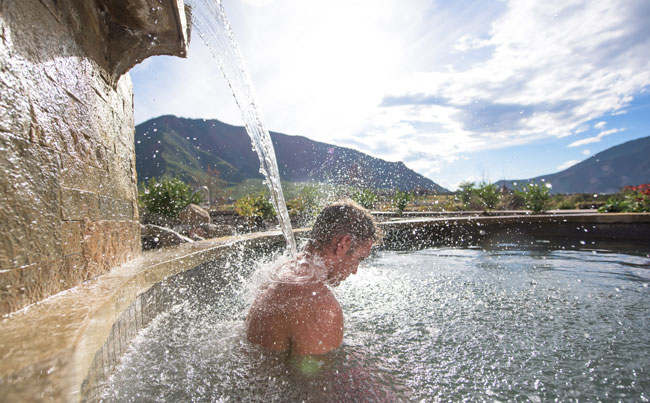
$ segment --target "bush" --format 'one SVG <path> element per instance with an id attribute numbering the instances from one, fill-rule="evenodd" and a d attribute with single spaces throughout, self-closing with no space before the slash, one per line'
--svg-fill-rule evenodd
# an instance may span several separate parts
<path id="1" fill-rule="evenodd" d="M 402 215 L 408 204 L 408 203 L 411 199 L 411 194 L 407 192 L 404 192 L 397 190 L 393 198 L 393 207 L 397 209 L 400 216 L 401 215 Z"/>
<path id="2" fill-rule="evenodd" d="M 630 210 L 629 202 L 619 197 L 611 197 L 606 201 L 605 205 L 602 206 L 597 210 L 602 213 L 625 212 Z"/>
<path id="3" fill-rule="evenodd" d="M 352 192 L 351 197 L 353 200 L 366 209 L 370 210 L 374 209 L 377 203 L 378 198 L 376 194 L 369 189 L 354 189 Z"/>
<path id="4" fill-rule="evenodd" d="M 604 205 L 598 209 L 601 212 L 650 212 L 650 184 L 643 184 L 638 186 L 627 186 L 623 188 L 623 190 L 613 197 L 610 197 Z"/>
<path id="5" fill-rule="evenodd" d="M 458 196 L 460 201 L 465 208 L 470 208 L 473 200 L 476 196 L 476 190 L 474 182 L 462 182 L 459 186 Z"/>
<path id="6" fill-rule="evenodd" d="M 499 200 L 500 196 L 499 190 L 497 185 L 485 182 L 481 182 L 475 190 L 474 192 L 477 198 L 485 210 L 493 210 L 496 206 Z"/>
<path id="7" fill-rule="evenodd" d="M 269 219 L 274 218 L 276 215 L 275 209 L 264 191 L 256 194 L 250 194 L 239 199 L 234 203 L 235 209 L 238 215 L 248 218 L 249 225 L 255 225 L 259 226 L 262 225 L 263 221 Z"/>
<path id="8" fill-rule="evenodd" d="M 549 187 L 545 184 L 530 183 L 524 187 L 523 190 L 515 190 L 515 194 L 517 194 L 523 198 L 525 207 L 531 210 L 535 213 L 539 213 L 544 212 L 551 198 Z"/>
<path id="9" fill-rule="evenodd" d="M 317 186 L 309 185 L 303 187 L 297 197 L 287 202 L 287 209 L 288 207 L 290 217 L 299 225 L 310 225 L 315 218 L 322 209 L 326 198 L 322 195 Z"/>
<path id="10" fill-rule="evenodd" d="M 159 183 L 155 178 L 151 178 L 143 188 L 139 195 L 139 203 L 148 213 L 158 214 L 174 218 L 188 205 L 192 203 L 197 204 L 202 202 L 203 196 L 194 192 L 191 186 L 176 178 L 163 178 Z"/>

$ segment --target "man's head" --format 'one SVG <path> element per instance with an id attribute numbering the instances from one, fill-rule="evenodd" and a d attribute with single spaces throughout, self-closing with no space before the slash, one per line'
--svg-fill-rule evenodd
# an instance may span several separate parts
<path id="1" fill-rule="evenodd" d="M 312 229 L 310 242 L 308 247 L 310 251 L 319 255 L 325 259 L 329 268 L 328 281 L 331 285 L 337 285 L 351 274 L 355 273 L 359 263 L 369 255 L 372 244 L 380 238 L 380 232 L 369 212 L 349 199 L 328 206 L 320 213 Z"/>
<path id="2" fill-rule="evenodd" d="M 310 239 L 310 247 L 317 252 L 331 247 L 333 242 L 347 235 L 351 237 L 351 245 L 352 249 L 367 241 L 376 242 L 382 237 L 379 229 L 376 225 L 373 218 L 368 211 L 353 201 L 346 199 L 329 205 L 322 210 L 318 216 L 315 223 L 312 228 Z"/>

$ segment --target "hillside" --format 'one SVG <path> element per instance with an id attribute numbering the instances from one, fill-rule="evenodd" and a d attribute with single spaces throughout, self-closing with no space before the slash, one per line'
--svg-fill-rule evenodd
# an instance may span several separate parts
<path id="1" fill-rule="evenodd" d="M 165 175 L 174 176 L 196 184 L 204 184 L 216 178 L 226 185 L 234 185 L 251 178 L 263 178 L 259 171 L 259 159 L 252 149 L 250 140 L 243 127 L 229 125 L 217 120 L 203 120 L 179 118 L 174 116 L 161 116 L 136 126 L 135 140 L 137 174 L 140 181 Z M 402 162 L 388 162 L 351 149 L 314 141 L 302 136 L 292 136 L 275 132 L 270 132 L 276 153 L 281 179 L 292 182 L 320 182 L 378 188 L 409 190 L 423 188 L 446 194 L 447 190 L 405 166 Z"/>
<path id="2" fill-rule="evenodd" d="M 529 179 L 522 179 L 496 182 L 500 187 L 504 184 L 512 190 L 514 183 L 525 183 L 531 181 L 539 183 L 543 179 L 547 182 L 552 184 L 551 192 L 555 194 L 570 193 L 616 193 L 625 185 L 636 185 L 650 182 L 650 136 L 631 141 L 615 146 L 596 154 L 585 160 L 562 171 L 552 174 L 544 175 Z"/>

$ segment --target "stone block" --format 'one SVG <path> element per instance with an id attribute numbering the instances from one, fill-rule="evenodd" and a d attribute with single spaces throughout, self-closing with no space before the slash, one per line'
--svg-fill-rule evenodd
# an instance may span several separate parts
<path id="1" fill-rule="evenodd" d="M 108 176 L 106 182 L 106 187 L 111 190 L 105 193 L 117 198 L 130 200 L 137 198 L 137 187 L 131 172 L 131 164 L 129 160 L 123 156 L 113 152 L 108 152 L 106 167 Z"/>
<path id="2" fill-rule="evenodd" d="M 156 303 L 157 299 L 156 296 L 159 291 L 160 287 L 160 283 L 157 283 L 151 287 L 151 288 L 141 295 L 142 303 L 142 324 L 144 328 L 157 316 Z"/>
<path id="3" fill-rule="evenodd" d="M 99 218 L 102 220 L 125 221 L 129 221 L 133 220 L 133 216 L 132 203 L 126 200 L 117 199 L 106 196 L 99 196 Z"/>
<path id="4" fill-rule="evenodd" d="M 127 346 L 131 340 L 135 337 L 136 331 L 135 314 L 134 309 L 135 311 L 135 307 L 132 303 L 126 311 L 125 310 L 126 315 L 125 316 L 126 334 Z"/>
<path id="5" fill-rule="evenodd" d="M 85 277 L 86 264 L 81 253 L 77 253 L 75 254 L 63 256 L 63 267 L 60 275 L 59 282 L 63 282 L 64 289 L 68 289 L 77 285 L 84 281 Z"/>
<path id="6" fill-rule="evenodd" d="M 85 220 L 83 226 L 83 233 L 82 250 L 83 258 L 87 265 L 86 273 L 86 279 L 93 278 L 106 272 L 111 268 L 121 264 L 139 255 L 140 253 L 140 239 L 139 226 L 138 222 L 124 221 L 117 222 L 113 221 L 95 221 Z"/>
<path id="7" fill-rule="evenodd" d="M 82 221 L 62 221 L 62 237 L 63 241 L 62 246 L 63 254 L 64 256 L 73 254 L 77 254 L 81 253 L 82 231 Z"/>
<path id="8" fill-rule="evenodd" d="M 103 367 L 102 371 L 104 375 L 104 381 L 112 372 L 112 368 L 110 364 L 110 360 L 108 352 L 108 348 L 109 340 L 106 340 L 105 344 L 103 345 L 101 349 L 102 353 L 102 361 Z M 109 338 L 110 340 L 110 336 L 109 334 Z"/>
<path id="9" fill-rule="evenodd" d="M 97 194 L 72 188 L 62 187 L 61 190 L 61 208 L 63 220 L 70 221 L 97 220 L 99 215 L 99 202 Z"/>
<path id="10" fill-rule="evenodd" d="M 119 326 L 119 321 L 117 321 L 113 324 L 107 345 L 109 346 L 109 351 L 111 362 L 111 371 L 119 364 L 119 360 L 121 356 L 120 351 Z"/>
<path id="11" fill-rule="evenodd" d="M 56 156 L 43 147 L 5 133 L 0 133 L 0 173 L 0 220 L 2 227 L 0 234 L 0 269 L 10 269 L 41 261 L 60 258 L 62 254 L 62 237 L 59 211 L 61 204 L 59 192 L 59 162 Z"/>
<path id="12" fill-rule="evenodd" d="M 135 324 L 136 334 L 143 329 L 142 320 L 142 301 L 140 296 L 133 302 L 135 309 L 134 308 L 135 320 Z"/>
<path id="13" fill-rule="evenodd" d="M 114 323 L 104 345 L 104 349 L 106 350 L 107 361 L 106 362 L 109 372 L 113 372 L 113 370 L 117 364 L 115 357 L 115 325 L 118 323 Z"/>
<path id="14" fill-rule="evenodd" d="M 127 335 L 127 322 L 125 318 L 123 317 L 122 316 L 118 322 L 119 324 L 119 332 L 120 348 L 119 352 L 120 354 L 120 358 L 127 350 L 129 341 Z"/>
<path id="15" fill-rule="evenodd" d="M 60 275 L 62 264 L 62 259 L 41 262 L 10 270 L 0 271 L 0 316 L 20 309 L 25 306 L 50 296 L 63 290 L 65 285 L 60 280 Z"/>
<path id="16" fill-rule="evenodd" d="M 61 163 L 62 167 L 61 174 L 61 186 L 69 188 L 96 193 L 102 191 L 107 174 L 105 171 L 78 158 L 69 154 L 63 153 L 61 156 Z"/>

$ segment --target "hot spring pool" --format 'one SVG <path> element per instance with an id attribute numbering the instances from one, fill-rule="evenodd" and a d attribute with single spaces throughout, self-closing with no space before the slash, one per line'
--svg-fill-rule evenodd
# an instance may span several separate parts
<path id="1" fill-rule="evenodd" d="M 493 250 L 444 248 L 407 252 L 380 251 L 360 266 L 359 272 L 334 290 L 344 310 L 346 327 L 343 346 L 326 360 L 318 375 L 304 376 L 287 366 L 283 357 L 267 354 L 244 340 L 244 319 L 251 296 L 251 273 L 256 269 L 229 269 L 217 277 L 209 266 L 186 277 L 179 302 L 136 337 L 115 373 L 103 389 L 103 401 L 395 401 L 524 400 L 615 400 L 646 401 L 650 400 L 650 258 L 646 255 L 632 255 L 599 250 L 562 250 L 510 249 L 505 246 Z"/>

